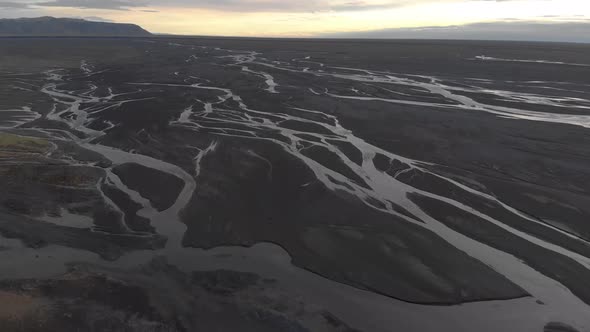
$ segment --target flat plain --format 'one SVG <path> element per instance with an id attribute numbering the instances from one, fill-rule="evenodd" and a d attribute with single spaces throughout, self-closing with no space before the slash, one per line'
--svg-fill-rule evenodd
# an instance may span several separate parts
<path id="1" fill-rule="evenodd" d="M 161 37 L 157 38 L 4 38 L 0 40 L 0 317 L 0 327 L 7 331 L 532 331 L 590 332 L 590 48 L 582 44 L 433 41 L 297 40 Z"/>

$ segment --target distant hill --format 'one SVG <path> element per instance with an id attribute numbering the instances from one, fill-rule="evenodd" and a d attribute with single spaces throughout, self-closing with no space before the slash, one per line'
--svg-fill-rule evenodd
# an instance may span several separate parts
<path id="1" fill-rule="evenodd" d="M 81 19 L 60 18 L 48 17 L 42 17 L 38 18 L 0 19 L 0 36 L 150 36 L 151 34 L 138 25 L 88 21 Z"/>
<path id="2" fill-rule="evenodd" d="M 373 39 L 436 39 L 459 40 L 482 40 L 515 41 L 563 42 L 590 43 L 590 21 L 568 22 L 557 22 L 517 21 L 499 21 L 497 22 L 484 22 L 450 26 L 432 26 L 408 28 L 395 28 L 376 30 L 333 33 L 320 35 L 317 37 L 332 38 Z"/>

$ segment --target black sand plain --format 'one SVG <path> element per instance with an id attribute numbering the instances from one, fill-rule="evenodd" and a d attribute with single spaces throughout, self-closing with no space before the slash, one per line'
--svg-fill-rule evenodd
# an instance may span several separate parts
<path id="1" fill-rule="evenodd" d="M 294 40 L 210 38 L 2 38 L 0 48 L 0 256 L 0 304 L 0 327 L 7 331 L 515 331 L 590 331 L 590 46 L 581 44 L 445 41 Z"/>

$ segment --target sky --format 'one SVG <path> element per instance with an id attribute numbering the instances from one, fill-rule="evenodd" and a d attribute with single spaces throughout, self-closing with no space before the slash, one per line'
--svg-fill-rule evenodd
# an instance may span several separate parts
<path id="1" fill-rule="evenodd" d="M 0 0 L 0 17 L 7 18 L 49 16 L 83 18 L 94 20 L 137 24 L 154 33 L 205 35 L 279 37 L 342 37 L 395 38 L 446 35 L 461 35 L 460 31 L 469 31 L 465 34 L 485 35 L 490 29 L 498 36 L 517 30 L 528 31 L 529 40 L 551 34 L 553 39 L 567 38 L 573 28 L 582 38 L 590 29 L 590 0 Z"/>

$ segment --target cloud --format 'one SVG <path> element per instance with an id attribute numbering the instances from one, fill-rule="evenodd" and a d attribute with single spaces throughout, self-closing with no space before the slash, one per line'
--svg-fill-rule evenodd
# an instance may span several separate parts
<path id="1" fill-rule="evenodd" d="M 96 9 L 119 10 L 127 10 L 133 7 L 143 7 L 147 5 L 147 4 L 141 1 L 115 0 L 53 0 L 55 1 L 41 2 L 34 3 L 35 6 L 44 7 L 64 7 L 84 9 Z"/>
<path id="2" fill-rule="evenodd" d="M 297 1 L 279 0 L 56 0 L 31 2 L 15 0 L 8 2 L 0 2 L 0 8 L 12 8 L 49 7 L 58 7 L 84 9 L 119 10 L 128 10 L 139 7 L 171 7 L 208 9 L 237 12 L 291 12 L 295 13 L 310 12 L 348 12 L 386 9 L 421 3 L 448 2 L 453 0 L 301 0 Z"/>
<path id="3" fill-rule="evenodd" d="M 301 0 L 297 1 L 283 0 L 15 0 L 0 2 L 0 8 L 30 8 L 57 7 L 83 9 L 119 10 L 131 10 L 138 7 L 149 8 L 164 8 L 168 7 L 208 9 L 231 12 L 290 12 L 294 13 L 317 12 L 354 12 L 374 10 L 383 10 L 421 4 L 432 3 L 457 2 L 468 2 L 473 0 Z M 479 0 L 485 1 L 504 2 L 517 0 Z"/>
<path id="4" fill-rule="evenodd" d="M 332 5 L 328 8 L 333 11 L 356 11 L 377 10 L 388 9 L 392 8 L 401 7 L 408 4 L 407 1 L 392 1 L 381 3 L 369 3 L 365 1 L 352 1 L 345 3 Z"/>
<path id="5" fill-rule="evenodd" d="M 461 25 L 438 27 L 397 28 L 358 32 L 350 32 L 323 34 L 316 36 L 324 38 L 363 38 L 386 39 L 428 39 L 491 40 L 536 41 L 577 42 L 590 43 L 590 20 L 583 21 L 561 22 L 504 21 L 496 22 L 477 23 Z"/>
<path id="6" fill-rule="evenodd" d="M 0 8 L 3 9 L 29 9 L 30 7 L 28 3 L 16 2 L 12 2 L 0 1 Z"/>
<path id="7" fill-rule="evenodd" d="M 95 16 L 86 16 L 82 17 L 78 16 L 71 16 L 67 18 L 78 19 L 80 19 L 88 21 L 99 22 L 113 23 L 115 21 L 101 17 Z"/>
<path id="8" fill-rule="evenodd" d="M 151 0 L 151 5 L 156 6 L 160 5 L 167 6 L 173 6 L 210 9 L 225 11 L 244 12 L 259 12 L 263 11 L 276 12 L 307 12 L 325 10 L 330 1 L 322 0 L 308 0 L 292 1 L 270 0 L 198 0 L 194 1 L 186 0 L 173 0 L 164 2 L 157 0 Z"/>
<path id="9" fill-rule="evenodd" d="M 424 3 L 451 2 L 456 0 L 301 0 L 297 1 L 279 0 L 171 0 L 166 2 L 167 5 L 174 5 L 197 8 L 204 8 L 240 12 L 255 12 L 259 11 L 278 12 L 291 12 L 295 13 L 308 12 L 341 12 L 346 11 L 351 12 L 373 10 L 380 10 Z M 151 0 L 152 5 L 157 5 L 158 0 Z"/>

